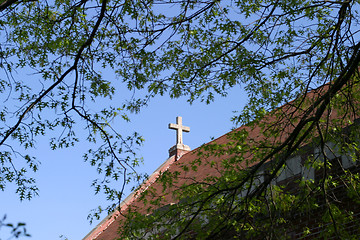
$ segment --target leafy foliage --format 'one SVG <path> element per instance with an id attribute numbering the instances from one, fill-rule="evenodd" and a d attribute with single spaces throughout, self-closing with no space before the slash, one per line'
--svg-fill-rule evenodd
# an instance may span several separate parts
<path id="1" fill-rule="evenodd" d="M 9 238 L 7 239 L 15 238 L 13 237 L 18 238 L 23 236 L 27 237 L 30 237 L 31 235 L 27 233 L 25 226 L 25 223 L 17 223 L 17 225 L 15 225 L 11 223 L 7 223 L 5 222 L 7 217 L 6 218 L 6 214 L 1 220 L 0 223 L 0 229 L 5 227 L 6 228 L 10 230 L 9 234 Z"/>
<path id="2" fill-rule="evenodd" d="M 305 211 L 304 201 L 311 203 L 309 209 L 317 208 L 315 201 L 303 196 L 320 194 L 325 200 L 324 227 L 332 227 L 330 234 L 342 235 L 335 222 L 345 221 L 350 217 L 329 200 L 328 187 L 337 184 L 327 169 L 332 167 L 326 157 L 308 158 L 307 166 L 324 170 L 321 187 L 308 181 L 299 181 L 305 194 L 289 195 L 280 187 L 269 191 L 270 182 L 276 178 L 291 156 L 298 154 L 310 145 L 324 154 L 330 142 L 346 153 L 357 152 L 356 135 L 345 133 L 345 129 L 356 128 L 359 101 L 358 88 L 360 54 L 359 31 L 359 1 L 284 1 L 280 0 L 258 1 L 188 1 L 56 0 L 50 1 L 18 0 L 3 0 L 0 4 L 0 66 L 3 73 L 0 82 L 0 93 L 4 103 L 0 108 L 0 187 L 3 191 L 7 183 L 15 182 L 21 199 L 30 198 L 37 193 L 35 180 L 24 173 L 38 170 L 38 163 L 34 157 L 21 153 L 36 146 L 36 137 L 53 133 L 60 135 L 49 140 L 51 149 L 71 147 L 84 140 L 79 138 L 79 128 L 86 124 L 87 135 L 85 140 L 98 146 L 84 154 L 84 159 L 97 168 L 102 177 L 93 182 L 96 192 L 104 191 L 114 204 L 107 210 L 112 211 L 121 199 L 125 184 L 133 180 L 141 183 L 142 177 L 133 169 L 139 162 L 134 150 L 144 141 L 138 132 L 128 136 L 112 127 L 111 123 L 117 119 L 128 121 L 128 112 L 138 112 L 154 96 L 167 94 L 173 98 L 187 95 L 189 103 L 199 100 L 210 104 L 216 94 L 226 96 L 227 90 L 240 85 L 247 92 L 249 102 L 233 121 L 246 127 L 231 136 L 229 144 L 204 147 L 201 158 L 213 156 L 223 159 L 220 175 L 202 179 L 202 183 L 184 186 L 175 198 L 179 203 L 158 218 L 152 213 L 146 218 L 153 222 L 155 238 L 168 220 L 171 227 L 164 238 L 186 237 L 193 232 L 199 238 L 215 236 L 228 230 L 233 234 L 269 233 L 269 239 L 281 235 L 276 227 L 288 222 L 286 218 L 292 211 L 288 206 L 292 204 Z M 269 161 L 274 163 L 268 170 L 268 179 L 257 185 L 253 184 Z M 357 173 L 351 172 L 345 183 L 354 183 L 349 189 L 350 196 L 355 195 Z M 169 189 L 176 181 L 177 174 L 163 177 L 163 185 Z M 184 170 L 193 171 L 203 163 L 198 160 L 189 166 L 184 166 Z M 111 180 L 120 180 L 123 186 L 116 190 L 110 185 Z M 119 106 L 113 106 L 111 100 L 116 96 L 124 96 Z M 131 224 L 131 229 L 144 226 L 145 220 Z M 238 195 L 243 189 L 254 189 L 243 196 Z M 112 72 L 115 77 L 108 77 L 103 71 Z M 180 221 L 171 221 L 175 216 L 182 216 Z M 261 137 L 252 137 L 255 129 Z M 280 218 L 273 217 L 272 213 L 281 214 Z M 217 205 L 221 214 L 213 211 Z M 220 163 L 210 162 L 213 168 Z M 290 101 L 288 105 L 277 108 Z M 161 204 L 160 200 L 153 205 Z"/>

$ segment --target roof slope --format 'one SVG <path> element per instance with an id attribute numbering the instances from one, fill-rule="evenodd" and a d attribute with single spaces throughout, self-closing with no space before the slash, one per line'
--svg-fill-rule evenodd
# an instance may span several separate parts
<path id="1" fill-rule="evenodd" d="M 171 192 L 175 189 L 180 189 L 181 186 L 200 182 L 209 177 L 213 178 L 221 175 L 223 168 L 222 160 L 231 158 L 241 152 L 245 161 L 241 161 L 236 167 L 240 169 L 248 168 L 257 164 L 259 160 L 258 156 L 262 155 L 265 163 L 277 155 L 269 155 L 269 149 L 275 149 L 280 146 L 284 148 L 298 148 L 298 135 L 293 136 L 295 132 L 301 136 L 301 129 L 297 132 L 298 126 L 307 121 L 318 114 L 318 110 L 324 100 L 323 97 L 332 86 L 328 84 L 306 93 L 303 98 L 290 102 L 266 115 L 261 121 L 255 121 L 247 125 L 238 128 L 208 143 L 204 146 L 196 149 L 185 154 L 177 161 L 172 157 L 159 167 L 139 189 L 124 200 L 120 207 L 121 212 L 117 211 L 111 214 L 107 217 L 93 230 L 83 240 L 112 240 L 119 237 L 118 232 L 121 222 L 125 217 L 121 214 L 126 212 L 129 207 L 136 209 L 139 213 L 146 214 L 153 212 L 151 201 L 146 205 L 140 199 L 140 195 L 146 190 L 150 188 L 152 195 L 144 196 L 150 199 L 161 198 L 162 206 L 169 204 L 176 203 L 176 199 Z M 173 183 L 171 189 L 165 188 L 161 181 L 155 181 L 165 172 L 178 176 Z M 324 117 L 328 119 L 335 119 L 344 114 L 329 109 L 321 112 L 320 117 Z M 240 152 L 226 151 L 226 148 L 233 146 L 240 145 L 235 141 L 246 141 L 247 149 L 237 150 Z M 220 146 L 227 146 L 224 151 L 219 148 L 212 149 L 211 146 Z M 309 142 L 304 141 L 299 141 L 302 146 Z M 357 117 L 350 114 L 350 120 Z M 242 133 L 245 137 L 239 137 Z M 316 107 L 314 103 L 320 104 Z"/>
<path id="2" fill-rule="evenodd" d="M 194 181 L 198 181 L 210 176 L 215 176 L 219 175 L 218 168 L 212 168 L 205 167 L 197 169 L 190 169 L 189 171 L 185 172 L 182 167 L 193 162 L 199 158 L 198 153 L 200 148 L 197 148 L 185 154 L 175 162 L 175 155 L 166 160 L 148 179 L 141 187 L 140 189 L 132 193 L 121 203 L 120 207 L 121 211 L 125 211 L 130 205 L 138 207 L 140 209 L 145 209 L 144 205 L 141 201 L 137 201 L 140 194 L 146 190 L 150 185 L 155 191 L 162 192 L 163 187 L 160 182 L 155 182 L 159 175 L 166 171 L 183 173 L 179 177 L 178 186 Z M 118 238 L 118 229 L 120 226 L 120 220 L 123 218 L 119 211 L 115 211 L 98 224 L 83 240 L 91 240 L 95 239 L 104 240 L 112 240 Z M 208 143 L 224 144 L 229 141 L 227 134 L 226 134 Z M 164 204 L 172 203 L 171 195 L 167 195 Z M 209 159 L 205 157 L 204 161 L 209 161 Z M 215 160 L 211 157 L 211 161 Z M 238 128 L 236 131 L 242 128 Z"/>

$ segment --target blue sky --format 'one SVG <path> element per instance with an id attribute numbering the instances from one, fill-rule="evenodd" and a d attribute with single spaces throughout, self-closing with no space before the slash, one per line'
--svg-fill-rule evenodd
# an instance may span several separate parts
<path id="1" fill-rule="evenodd" d="M 11 185 L 4 192 L 0 192 L 1 205 L 0 217 L 6 214 L 10 223 L 26 222 L 28 231 L 33 237 L 24 239 L 46 240 L 59 239 L 62 234 L 71 240 L 82 239 L 97 223 L 89 224 L 87 217 L 91 210 L 100 205 L 107 205 L 104 196 L 96 196 L 90 186 L 92 181 L 97 175 L 94 167 L 89 166 L 89 163 L 83 161 L 82 156 L 87 149 L 87 145 L 81 142 L 73 148 L 56 150 L 50 150 L 47 138 L 40 138 L 35 153 L 41 163 L 39 172 L 35 174 L 40 192 L 39 196 L 27 201 L 20 202 Z M 139 150 L 139 154 L 144 158 L 144 165 L 138 170 L 150 174 L 162 163 L 168 158 L 168 149 L 175 144 L 176 135 L 174 130 L 168 129 L 168 123 L 176 123 L 176 116 L 183 116 L 183 125 L 191 127 L 190 133 L 184 133 L 184 143 L 194 149 L 205 143 L 226 133 L 234 126 L 230 120 L 234 110 L 241 110 L 246 100 L 239 86 L 230 91 L 227 97 L 217 97 L 214 102 L 209 105 L 199 102 L 189 105 L 184 98 L 174 100 L 167 97 L 157 97 L 150 102 L 149 106 L 143 109 L 139 114 L 131 115 L 131 123 L 122 126 L 128 130 L 136 130 L 146 139 L 144 144 Z M 1 229 L 0 234 L 0 239 L 6 239 L 9 233 Z"/>

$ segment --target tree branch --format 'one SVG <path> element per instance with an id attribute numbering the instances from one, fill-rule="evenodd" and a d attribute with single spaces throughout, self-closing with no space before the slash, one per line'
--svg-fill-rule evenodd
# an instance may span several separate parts
<path id="1" fill-rule="evenodd" d="M 77 53 L 73 64 L 65 73 L 61 75 L 59 79 L 48 88 L 25 109 L 23 113 L 19 116 L 18 120 L 15 125 L 8 130 L 3 138 L 0 142 L 0 147 L 19 126 L 27 114 L 28 113 L 46 96 L 68 76 L 72 71 L 76 69 L 79 61 L 83 52 L 86 47 L 90 46 L 103 19 L 105 14 L 106 8 L 107 0 L 103 0 L 100 14 L 94 27 L 90 35 L 87 40 L 80 48 Z"/>
<path id="2" fill-rule="evenodd" d="M 16 3 L 22 3 L 18 1 L 20 0 L 6 0 L 0 4 L 0 12 L 4 10 L 10 6 Z M 28 0 L 26 1 L 21 1 L 24 2 L 35 2 L 39 0 Z"/>

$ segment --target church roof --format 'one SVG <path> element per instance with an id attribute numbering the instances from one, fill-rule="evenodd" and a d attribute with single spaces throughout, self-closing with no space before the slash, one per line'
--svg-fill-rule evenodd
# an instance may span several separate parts
<path id="1" fill-rule="evenodd" d="M 119 210 L 124 213 L 130 207 L 135 208 L 141 213 L 147 214 L 145 205 L 139 198 L 140 194 L 150 187 L 159 194 L 163 194 L 163 205 L 175 203 L 171 194 L 163 193 L 163 187 L 162 183 L 156 180 L 166 171 L 173 173 L 179 173 L 177 180 L 174 184 L 173 188 L 179 187 L 185 184 L 189 184 L 194 182 L 198 182 L 208 177 L 219 176 L 222 169 L 221 159 L 229 158 L 229 155 L 217 154 L 219 155 L 208 155 L 204 154 L 200 156 L 203 148 L 200 147 L 194 150 L 186 152 L 182 155 L 174 155 L 170 157 L 155 171 L 141 187 L 126 198 L 121 204 Z M 221 145 L 229 144 L 233 140 L 231 136 L 245 130 L 248 132 L 247 141 L 254 143 L 258 143 L 264 140 L 264 128 L 261 127 L 261 122 L 271 123 L 280 117 L 282 121 L 287 123 L 285 127 L 276 126 L 282 128 L 282 132 L 273 139 L 271 136 L 266 139 L 270 144 L 282 142 L 292 133 L 296 125 L 300 120 L 308 109 L 310 102 L 302 101 L 297 102 L 293 101 L 278 108 L 262 120 L 255 124 L 245 125 L 238 128 L 206 144 L 210 145 L 214 144 Z M 108 216 L 91 231 L 83 240 L 112 240 L 119 237 L 118 232 L 120 225 L 120 220 L 124 218 L 118 210 Z M 311 102 L 317 101 L 329 88 L 328 84 L 305 94 L 305 98 Z M 243 168 L 251 167 L 257 162 L 245 161 L 238 167 Z M 338 114 L 333 111 L 328 111 L 328 117 L 333 118 Z M 245 155 L 245 158 L 251 159 L 251 151 Z M 201 165 L 195 165 L 196 161 L 201 161 Z M 186 165 L 187 171 L 183 170 Z"/>
<path id="2" fill-rule="evenodd" d="M 199 158 L 198 154 L 199 148 L 186 152 L 175 161 L 178 156 L 174 155 L 169 157 L 165 162 L 154 171 L 147 180 L 140 188 L 140 189 L 132 193 L 121 203 L 120 207 L 121 211 L 125 211 L 130 206 L 136 206 L 140 209 L 144 207 L 142 202 L 138 200 L 138 196 L 150 186 L 156 191 L 161 192 L 163 188 L 161 184 L 156 181 L 160 174 L 166 171 L 176 172 L 180 172 L 181 174 L 178 179 L 177 185 L 182 186 L 180 185 L 194 181 L 198 181 L 207 177 L 219 175 L 219 169 L 215 167 L 205 167 L 196 169 L 190 169 L 184 173 L 183 168 L 184 164 L 190 164 L 194 161 Z M 83 240 L 112 240 L 118 238 L 118 229 L 120 225 L 120 219 L 123 218 L 118 210 L 110 214 L 97 225 Z M 228 138 L 226 134 L 208 143 L 224 144 L 228 142 Z M 166 199 L 163 204 L 168 204 L 172 202 L 171 195 L 166 195 Z M 203 158 L 202 161 L 210 161 L 209 158 Z M 215 161 L 212 156 L 211 161 Z"/>

